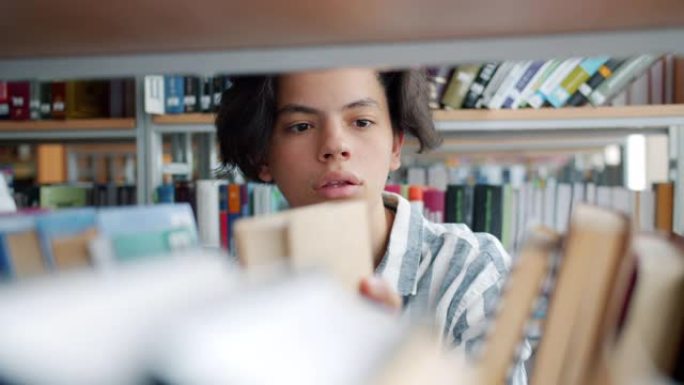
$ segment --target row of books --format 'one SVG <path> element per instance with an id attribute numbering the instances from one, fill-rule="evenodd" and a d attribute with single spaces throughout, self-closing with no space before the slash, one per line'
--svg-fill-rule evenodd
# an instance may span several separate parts
<path id="1" fill-rule="evenodd" d="M 559 183 L 554 177 L 549 179 L 523 183 L 519 185 L 503 184 L 448 185 L 445 190 L 428 187 L 401 185 L 387 185 L 386 190 L 403 196 L 413 203 L 418 202 L 426 218 L 434 222 L 455 223 L 464 223 L 476 232 L 485 232 L 495 235 L 510 253 L 515 254 L 520 248 L 527 230 L 532 227 L 542 225 L 561 233 L 566 232 L 571 211 L 580 203 L 590 204 L 615 210 L 628 216 L 632 219 L 635 229 L 646 231 L 660 230 L 669 233 L 673 228 L 673 207 L 674 188 L 673 183 L 656 183 L 651 190 L 633 191 L 621 186 L 603 186 L 592 183 Z"/>
<path id="2" fill-rule="evenodd" d="M 76 268 L 94 265 L 105 266 L 109 264 L 198 246 L 196 223 L 191 208 L 186 204 L 171 205 L 132 206 L 124 208 L 81 208 L 52 211 L 36 211 L 22 212 L 0 216 L 0 273 L 4 278 L 15 279 L 42 275 L 49 271 Z"/>
<path id="3" fill-rule="evenodd" d="M 231 87 L 232 83 L 229 76 L 223 75 L 208 76 L 176 75 L 150 75 L 145 77 L 144 83 L 145 93 L 145 112 L 149 114 L 174 114 L 203 112 L 208 113 L 218 109 L 223 91 Z"/>
<path id="4" fill-rule="evenodd" d="M 52 81 L 40 81 L 36 80 L 18 81 L 0 81 L 0 119 L 25 120 L 56 119 L 120 118 L 135 117 L 135 79 L 129 78 L 117 78 L 115 79 Z"/>
<path id="5" fill-rule="evenodd" d="M 426 69 L 431 82 L 431 108 L 436 109 L 471 109 L 475 108 L 504 109 L 580 106 L 661 104 L 681 103 L 684 90 L 679 79 L 684 76 L 684 59 L 668 55 L 662 56 L 647 54 L 627 58 L 597 57 L 577 57 L 562 59 L 492 62 L 462 65 L 455 67 L 433 67 Z"/>
<path id="6" fill-rule="evenodd" d="M 33 208 L 38 207 L 48 209 L 57 209 L 77 207 L 94 207 L 127 206 L 137 204 L 137 186 L 132 184 L 101 183 L 75 183 L 71 184 L 39 185 L 33 185 L 20 191 L 16 189 L 13 194 L 18 208 Z"/>

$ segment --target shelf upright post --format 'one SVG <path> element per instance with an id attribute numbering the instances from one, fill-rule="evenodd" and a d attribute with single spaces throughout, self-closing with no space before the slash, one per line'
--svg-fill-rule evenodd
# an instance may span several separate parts
<path id="1" fill-rule="evenodd" d="M 199 146 L 198 151 L 200 155 L 199 158 L 199 172 L 200 178 L 207 179 L 214 178 L 214 169 L 217 158 L 216 145 L 216 134 L 212 132 L 201 133 L 199 139 Z"/>
<path id="2" fill-rule="evenodd" d="M 135 94 L 136 106 L 135 110 L 136 126 L 135 130 L 136 134 L 136 187 L 137 194 L 136 201 L 139 204 L 146 204 L 151 202 L 149 190 L 149 169 L 150 161 L 148 155 L 149 146 L 148 144 L 149 120 L 144 108 L 144 76 L 140 75 L 135 77 Z"/>
<path id="3" fill-rule="evenodd" d="M 675 190 L 674 195 L 673 231 L 680 235 L 684 235 L 684 125 L 670 127 L 670 137 L 674 144 L 671 148 L 673 153 L 671 156 L 674 176 Z"/>

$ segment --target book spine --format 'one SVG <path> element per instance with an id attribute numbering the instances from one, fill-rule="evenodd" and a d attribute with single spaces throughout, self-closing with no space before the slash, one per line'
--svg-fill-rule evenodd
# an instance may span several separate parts
<path id="1" fill-rule="evenodd" d="M 517 108 L 522 97 L 523 92 L 543 67 L 545 62 L 541 60 L 530 62 L 518 80 L 503 100 L 502 108 Z"/>
<path id="2" fill-rule="evenodd" d="M 650 66 L 658 58 L 654 55 L 642 55 L 628 60 L 609 78 L 600 85 L 589 97 L 591 104 L 595 106 L 604 105 L 621 91 L 633 80 L 647 70 Z"/>
<path id="3" fill-rule="evenodd" d="M 541 108 L 547 100 L 548 97 L 553 91 L 570 73 L 581 61 L 581 58 L 571 58 L 563 61 L 544 82 L 530 99 L 528 100 L 528 104 L 534 108 Z"/>
<path id="4" fill-rule="evenodd" d="M 40 109 L 41 101 L 41 90 L 42 88 L 40 82 L 36 80 L 32 80 L 30 83 L 30 90 L 29 94 L 30 100 L 29 104 L 30 114 L 30 120 L 39 120 L 41 117 Z"/>
<path id="5" fill-rule="evenodd" d="M 441 109 L 441 101 L 448 82 L 454 72 L 454 68 L 443 66 L 438 67 L 430 67 L 426 70 L 430 88 L 429 93 L 429 107 L 432 109 Z"/>
<path id="6" fill-rule="evenodd" d="M 52 86 L 50 82 L 41 82 L 40 85 L 40 119 L 51 119 L 52 117 L 51 110 L 52 112 Z"/>
<path id="7" fill-rule="evenodd" d="M 183 104 L 185 113 L 192 113 L 200 111 L 199 102 L 199 78 L 194 76 L 183 76 L 184 86 L 184 93 Z"/>
<path id="8" fill-rule="evenodd" d="M 66 83 L 62 81 L 51 82 L 51 102 L 52 106 L 51 111 L 51 119 L 66 119 Z"/>
<path id="9" fill-rule="evenodd" d="M 561 83 L 548 97 L 549 103 L 554 107 L 559 108 L 566 104 L 571 95 L 577 91 L 580 85 L 586 82 L 608 59 L 608 57 L 585 58 Z"/>
<path id="10" fill-rule="evenodd" d="M 523 75 L 529 66 L 531 62 L 517 62 L 513 67 L 508 74 L 497 91 L 492 97 L 487 106 L 490 109 L 500 109 L 502 106 L 507 95 L 513 92 L 513 89 L 518 81 Z"/>
<path id="11" fill-rule="evenodd" d="M 178 114 L 183 113 L 184 109 L 183 105 L 184 91 L 183 77 L 179 75 L 165 75 L 164 78 L 165 85 L 164 89 L 165 95 L 164 97 L 165 101 L 165 112 L 168 114 Z"/>
<path id="12" fill-rule="evenodd" d="M 135 78 L 128 78 L 124 80 L 124 117 L 128 117 L 128 118 L 136 116 L 136 90 L 137 82 Z"/>
<path id="13" fill-rule="evenodd" d="M 10 115 L 10 102 L 9 97 L 8 82 L 4 81 L 0 81 L 0 120 L 5 120 L 9 119 Z"/>
<path id="14" fill-rule="evenodd" d="M 566 103 L 566 105 L 573 106 L 583 106 L 589 102 L 588 97 L 599 85 L 612 76 L 614 72 L 625 61 L 622 59 L 611 58 L 602 65 L 599 68 L 586 82 L 580 85 L 575 93 L 570 97 Z"/>
<path id="15" fill-rule="evenodd" d="M 508 74 L 513 67 L 515 63 L 511 61 L 506 61 L 501 63 L 494 74 L 494 75 L 483 91 L 481 97 L 476 102 L 475 108 L 483 108 L 488 105 L 491 99 L 498 90 L 501 85 L 506 78 Z"/>
<path id="16" fill-rule="evenodd" d="M 228 186 L 226 183 L 218 185 L 219 218 L 220 244 L 223 249 L 226 250 L 228 249 Z"/>
<path id="17" fill-rule="evenodd" d="M 8 91 L 10 102 L 10 119 L 15 120 L 30 120 L 30 83 L 27 81 L 8 82 Z"/>
<path id="18" fill-rule="evenodd" d="M 213 85 L 212 78 L 210 77 L 202 77 L 200 81 L 200 110 L 204 113 L 208 113 L 212 111 L 212 103 L 213 93 L 212 89 Z"/>
<path id="19" fill-rule="evenodd" d="M 462 108 L 467 109 L 476 108 L 478 100 L 481 98 L 485 89 L 494 76 L 499 66 L 499 63 L 485 63 L 480 69 L 464 98 Z"/>
<path id="20" fill-rule="evenodd" d="M 108 116 L 111 118 L 120 118 L 124 117 L 124 79 L 110 79 L 109 84 L 109 101 Z"/>
<path id="21" fill-rule="evenodd" d="M 518 104 L 515 108 L 524 108 L 529 107 L 529 101 L 533 96 L 542 84 L 546 81 L 562 62 L 562 60 L 553 59 L 546 62 L 543 67 L 539 70 L 533 79 L 528 83 L 527 87 L 523 90 Z"/>
<path id="22" fill-rule="evenodd" d="M 454 72 L 451 78 L 442 98 L 442 104 L 446 107 L 456 109 L 461 108 L 465 96 L 481 66 L 479 65 L 464 65 L 458 67 Z"/>

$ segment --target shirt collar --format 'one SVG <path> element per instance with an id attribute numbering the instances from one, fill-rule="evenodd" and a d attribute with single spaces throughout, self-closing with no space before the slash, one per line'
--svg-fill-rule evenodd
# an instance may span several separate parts
<path id="1" fill-rule="evenodd" d="M 401 296 L 414 295 L 417 289 L 418 273 L 418 267 L 421 259 L 423 240 L 423 223 L 424 219 L 420 209 L 410 204 L 406 199 L 395 193 L 383 192 L 383 201 L 385 206 L 395 211 L 395 215 L 386 252 L 375 272 L 391 284 Z"/>

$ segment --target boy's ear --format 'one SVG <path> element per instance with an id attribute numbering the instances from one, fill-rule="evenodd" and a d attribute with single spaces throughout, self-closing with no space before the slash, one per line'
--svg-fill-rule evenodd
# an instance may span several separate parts
<path id="1" fill-rule="evenodd" d="M 259 173 L 258 175 L 260 180 L 266 183 L 269 183 L 273 181 L 273 178 L 269 168 L 267 164 L 263 163 L 260 167 Z"/>
<path id="2" fill-rule="evenodd" d="M 390 164 L 390 171 L 394 171 L 398 169 L 401 165 L 401 153 L 402 147 L 404 143 L 404 132 L 400 132 L 397 134 L 393 135 L 392 150 Z"/>

